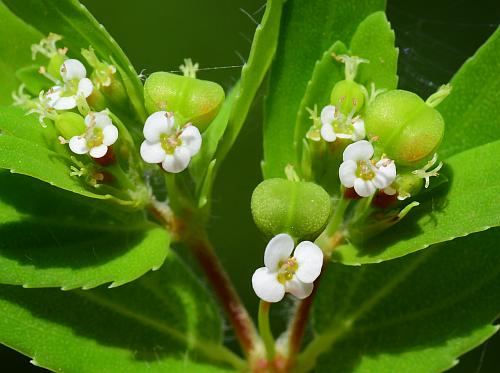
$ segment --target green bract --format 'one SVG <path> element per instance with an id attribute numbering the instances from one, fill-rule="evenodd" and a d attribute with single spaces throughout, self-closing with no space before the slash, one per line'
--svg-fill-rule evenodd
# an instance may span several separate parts
<path id="1" fill-rule="evenodd" d="M 295 238 L 301 239 L 314 238 L 324 227 L 330 214 L 331 206 L 330 197 L 323 188 L 311 182 L 290 181 L 285 179 L 274 178 L 261 182 L 253 192 L 251 203 L 252 212 L 255 223 L 266 236 L 273 236 L 280 233 L 288 233 Z"/>
<path id="2" fill-rule="evenodd" d="M 146 109 L 150 113 L 163 110 L 171 111 L 179 115 L 186 121 L 190 122 L 198 127 L 202 130 L 214 119 L 224 101 L 225 95 L 221 86 L 213 82 L 201 80 L 195 78 L 177 75 L 166 72 L 158 72 L 150 75 L 146 81 L 144 87 L 144 96 Z"/>
<path id="3" fill-rule="evenodd" d="M 397 164 L 410 166 L 419 164 L 434 154 L 444 136 L 444 120 L 438 111 L 430 107 L 418 96 L 414 93 L 402 90 L 393 90 L 376 97 L 366 110 L 365 123 L 367 135 L 375 141 L 374 145 L 389 158 L 395 160 Z"/>
<path id="4" fill-rule="evenodd" d="M 342 80 L 337 83 L 332 90 L 330 98 L 331 104 L 337 107 L 342 113 L 346 115 L 353 114 L 358 112 L 362 109 L 365 99 L 364 95 L 363 90 L 359 84 L 353 81 L 347 80 Z"/>

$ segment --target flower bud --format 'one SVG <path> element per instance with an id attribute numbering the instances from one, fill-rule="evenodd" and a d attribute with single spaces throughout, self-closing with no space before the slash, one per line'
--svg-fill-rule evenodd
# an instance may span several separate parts
<path id="1" fill-rule="evenodd" d="M 150 113 L 167 110 L 175 113 L 183 118 L 186 122 L 190 122 L 196 126 L 201 130 L 205 129 L 218 113 L 221 106 L 224 101 L 225 95 L 221 86 L 213 82 L 201 80 L 195 78 L 173 74 L 165 72 L 158 72 L 150 75 L 146 81 L 144 87 L 144 94 L 146 110 Z"/>
<path id="2" fill-rule="evenodd" d="M 330 98 L 331 104 L 337 108 L 345 115 L 354 114 L 360 111 L 363 106 L 365 100 L 365 96 L 362 88 L 359 84 L 353 81 L 347 80 L 343 80 L 336 83 L 336 84 L 332 90 Z"/>
<path id="3" fill-rule="evenodd" d="M 63 138 L 69 139 L 74 136 L 78 136 L 85 132 L 86 128 L 85 124 L 84 119 L 81 115 L 71 112 L 64 112 L 56 116 L 55 122 L 55 126 Z"/>
<path id="4" fill-rule="evenodd" d="M 417 176 L 413 173 L 409 172 L 410 173 L 403 173 L 397 176 L 395 183 L 396 191 L 397 189 L 398 199 L 403 199 L 414 196 L 422 189 L 424 182 L 422 178 Z"/>
<path id="5" fill-rule="evenodd" d="M 324 228 L 329 218 L 331 207 L 330 197 L 324 189 L 316 184 L 308 182 L 293 181 L 275 178 L 263 181 L 257 186 L 252 195 L 251 208 L 254 220 L 259 229 L 267 236 L 274 236 L 280 233 L 287 233 L 297 239 L 314 239 Z"/>
<path id="6" fill-rule="evenodd" d="M 385 153 L 388 158 L 395 160 L 397 164 L 405 166 L 413 166 L 421 163 L 434 154 L 440 144 L 444 134 L 444 121 L 439 112 L 428 105 L 416 94 L 402 90 L 393 90 L 380 95 L 367 107 L 365 118 L 365 126 L 367 134 L 375 140 L 374 144 L 379 152 Z"/>

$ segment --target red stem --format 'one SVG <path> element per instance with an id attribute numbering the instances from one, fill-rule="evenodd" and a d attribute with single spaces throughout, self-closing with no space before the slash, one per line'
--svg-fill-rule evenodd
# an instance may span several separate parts
<path id="1" fill-rule="evenodd" d="M 255 327 L 247 311 L 243 305 L 232 284 L 227 274 L 217 258 L 211 245 L 206 238 L 195 238 L 187 243 L 195 256 L 218 297 L 233 328 L 244 353 L 248 356 L 254 347 L 254 345 L 257 334 Z"/>

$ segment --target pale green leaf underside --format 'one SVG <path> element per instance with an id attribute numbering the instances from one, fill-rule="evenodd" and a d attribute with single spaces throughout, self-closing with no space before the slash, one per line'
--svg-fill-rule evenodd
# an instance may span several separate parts
<path id="1" fill-rule="evenodd" d="M 443 172 L 450 180 L 449 186 L 442 188 L 438 188 L 419 206 L 415 208 L 400 222 L 382 234 L 368 240 L 364 244 L 354 245 L 343 245 L 334 251 L 334 259 L 345 264 L 354 265 L 368 263 L 375 263 L 399 257 L 435 244 L 500 225 L 500 185 L 498 181 L 497 163 L 500 152 L 500 140 L 460 153 L 449 158 L 446 162 L 446 167 Z"/>
<path id="2" fill-rule="evenodd" d="M 349 43 L 359 23 L 372 12 L 385 9 L 385 1 L 379 0 L 345 1 L 319 0 L 288 0 L 284 7 L 278 47 L 272 69 L 264 117 L 264 159 L 263 170 L 265 178 L 278 177 L 284 177 L 283 171 L 286 164 L 295 162 L 296 154 L 293 150 L 295 133 L 294 128 L 298 111 L 316 62 L 331 45 L 337 40 Z"/>
<path id="3" fill-rule="evenodd" d="M 0 86 L 0 105 L 10 104 L 12 102 L 11 93 L 17 89 L 19 85 L 15 72 L 21 67 L 32 63 L 30 48 L 31 44 L 38 42 L 42 36 L 41 34 L 29 26 L 12 14 L 2 2 L 0 2 L 0 23 L 1 27 L 0 40 L 0 75 L 2 78 L 2 83 Z"/>
<path id="4" fill-rule="evenodd" d="M 134 280 L 150 270 L 158 269 L 167 257 L 169 241 L 168 233 L 159 226 L 146 222 L 142 213 L 122 212 L 104 202 L 87 199 L 53 188 L 38 181 L 22 176 L 1 172 L 0 177 L 0 259 L 0 283 L 33 287 L 59 287 L 64 289 L 83 288 L 92 288 L 109 282 L 114 287 Z"/>
<path id="5" fill-rule="evenodd" d="M 112 372 L 176 372 L 193 371 L 214 372 L 222 370 L 195 360 L 222 360 L 225 352 L 220 345 L 221 335 L 221 323 L 215 305 L 209 296 L 183 264 L 172 254 L 161 271 L 153 272 L 130 284 L 116 289 L 77 290 L 64 293 L 57 289 L 23 289 L 19 287 L 4 285 L 0 286 L 0 342 L 31 357 L 34 364 L 56 371 L 89 373 Z"/>
<path id="6" fill-rule="evenodd" d="M 138 77 L 137 73 L 127 57 L 112 37 L 107 32 L 103 26 L 90 14 L 83 4 L 76 0 L 57 1 L 45 0 L 3 0 L 13 12 L 27 23 L 34 27 L 45 35 L 52 32 L 62 35 L 64 39 L 61 43 L 69 48 L 69 55 L 82 59 L 80 49 L 92 46 L 99 55 L 110 63 L 116 64 L 121 75 L 130 100 L 140 119 L 144 120 L 146 115 L 142 97 L 142 84 Z"/>
<path id="7" fill-rule="evenodd" d="M 497 29 L 484 45 L 464 64 L 451 81 L 452 93 L 437 108 L 444 117 L 446 125 L 446 133 L 439 151 L 439 155 L 445 158 L 465 150 L 500 139 L 500 95 L 500 81 L 499 77 L 500 67 L 500 29 Z"/>
<path id="8" fill-rule="evenodd" d="M 398 50 L 395 46 L 395 38 L 394 31 L 392 30 L 384 12 L 376 12 L 369 16 L 361 23 L 353 36 L 350 45 L 351 54 L 357 56 L 367 59 L 370 63 L 364 63 L 359 66 L 358 73 L 355 80 L 370 89 L 372 82 L 377 89 L 396 89 L 398 80 L 397 73 L 397 68 Z"/>
<path id="9" fill-rule="evenodd" d="M 498 330 L 492 323 L 498 315 L 500 307 L 500 251 L 498 245 L 500 229 L 493 229 L 488 231 L 450 242 L 395 260 L 377 265 L 354 267 L 332 264 L 322 279 L 314 308 L 314 330 L 321 335 L 314 345 L 323 353 L 316 368 L 318 372 L 345 373 L 391 372 L 410 373 L 428 373 L 444 371 L 454 365 L 460 355 L 480 344 Z"/>
<path id="10" fill-rule="evenodd" d="M 24 111 L 18 108 L 10 107 L 0 107 L 0 168 L 7 169 L 12 172 L 34 177 L 57 187 L 92 198 L 105 199 L 110 196 L 97 193 L 84 186 L 82 179 L 75 176 L 70 176 L 70 166 L 74 165 L 69 156 L 66 147 L 57 143 L 57 135 L 53 127 L 49 126 L 42 128 L 35 115 L 26 116 Z"/>

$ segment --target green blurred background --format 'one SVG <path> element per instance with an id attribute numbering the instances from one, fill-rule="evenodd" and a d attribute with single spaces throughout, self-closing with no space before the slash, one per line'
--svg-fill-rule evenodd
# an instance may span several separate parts
<path id="1" fill-rule="evenodd" d="M 133 62 L 139 72 L 144 69 L 146 75 L 155 71 L 175 71 L 186 57 L 190 57 L 203 68 L 237 66 L 241 65 L 248 54 L 254 30 L 263 13 L 264 0 L 145 0 L 141 1 L 97 0 L 82 1 L 115 38 Z M 442 84 L 447 82 L 464 61 L 482 44 L 498 25 L 500 18 L 500 0 L 494 0 L 423 0 L 389 1 L 387 12 L 396 34 L 397 44 L 400 49 L 400 87 L 414 91 L 425 97 Z M 250 285 L 251 274 L 260 264 L 265 243 L 253 224 L 249 209 L 250 194 L 260 179 L 261 141 L 261 91 L 241 135 L 220 171 L 214 190 L 214 206 L 210 232 L 216 248 L 244 300 L 255 316 L 257 308 L 257 302 Z M 500 335 L 464 356 L 459 365 L 450 371 L 456 373 L 500 373 Z M 0 346 L 0 372 L 39 372 L 43 370 L 29 364 L 29 359 Z M 199 77 L 219 82 L 228 90 L 239 77 L 240 67 L 200 71 Z M 273 313 L 277 331 L 283 324 L 290 304 L 285 303 Z"/>

